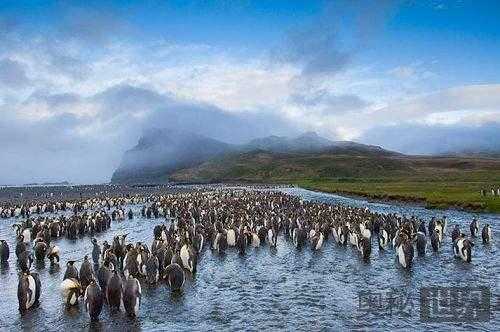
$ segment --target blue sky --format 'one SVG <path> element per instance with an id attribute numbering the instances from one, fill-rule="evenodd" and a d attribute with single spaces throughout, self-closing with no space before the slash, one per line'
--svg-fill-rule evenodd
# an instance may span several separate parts
<path id="1" fill-rule="evenodd" d="M 4 165 L 0 183 L 40 180 L 67 180 L 79 182 L 105 182 L 120 160 L 122 153 L 136 142 L 142 131 L 150 127 L 176 124 L 225 141 L 242 142 L 256 135 L 276 134 L 289 135 L 312 130 L 332 139 L 356 140 L 408 153 L 441 153 L 451 149 L 496 149 L 494 134 L 500 120 L 500 2 L 496 1 L 235 1 L 0 1 L 0 108 L 5 116 L 0 122 L 1 139 L 8 143 L 1 160 L 12 160 Z M 217 123 L 195 129 L 178 119 L 186 117 L 178 112 L 199 114 L 201 118 L 217 118 Z M 246 130 L 210 130 L 210 125 L 220 128 L 235 126 L 235 117 L 248 123 Z M 427 133 L 433 137 L 440 137 L 439 142 L 422 141 L 416 133 Z M 31 166 L 34 156 L 41 153 L 46 157 L 34 171 Z M 84 165 L 88 172 L 70 170 L 61 160 L 73 165 Z M 24 162 L 18 168 L 20 153 Z"/>

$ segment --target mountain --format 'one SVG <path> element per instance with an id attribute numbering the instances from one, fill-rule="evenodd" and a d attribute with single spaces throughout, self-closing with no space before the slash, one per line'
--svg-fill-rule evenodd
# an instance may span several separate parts
<path id="1" fill-rule="evenodd" d="M 296 163 L 300 164 L 302 159 L 309 159 L 313 168 L 316 166 L 312 160 L 319 158 L 318 162 L 323 165 L 325 161 L 334 161 L 323 156 L 350 156 L 369 156 L 375 158 L 382 156 L 395 156 L 400 154 L 385 150 L 379 147 L 361 144 L 349 141 L 332 141 L 322 137 L 312 131 L 295 137 L 269 136 L 252 140 L 246 144 L 240 145 L 232 145 L 197 134 L 172 130 L 163 130 L 155 129 L 144 134 L 134 148 L 126 152 L 120 165 L 113 175 L 111 182 L 117 183 L 162 182 L 172 180 L 189 182 L 194 180 L 201 181 L 208 179 L 231 179 L 233 174 L 236 179 L 246 161 L 249 166 L 271 160 L 283 162 L 286 170 L 286 162 L 293 168 Z M 353 173 L 346 172 L 350 166 L 345 166 L 347 170 L 339 172 L 346 175 Z M 306 167 L 299 166 L 300 171 L 307 173 Z M 217 174 L 206 171 L 215 171 Z M 191 179 L 189 174 L 194 175 Z"/>
<path id="2" fill-rule="evenodd" d="M 168 180 L 168 175 L 175 170 L 194 166 L 210 158 L 219 156 L 234 150 L 234 147 L 226 143 L 217 140 L 193 133 L 168 129 L 154 129 L 145 133 L 140 139 L 137 145 L 130 150 L 126 151 L 119 166 L 112 176 L 111 182 L 116 183 L 133 183 L 164 182 Z"/>
<path id="3" fill-rule="evenodd" d="M 388 155 L 398 155 L 398 153 L 386 150 L 378 146 L 367 145 L 349 141 L 334 141 L 324 138 L 313 132 L 308 132 L 299 136 L 290 138 L 281 136 L 271 136 L 255 139 L 246 144 L 241 147 L 241 151 L 248 152 L 256 150 L 261 150 L 270 152 L 287 153 L 295 152 L 300 153 L 316 153 L 320 152 L 341 153 L 354 154 L 359 153 L 363 154 L 370 153 Z"/>

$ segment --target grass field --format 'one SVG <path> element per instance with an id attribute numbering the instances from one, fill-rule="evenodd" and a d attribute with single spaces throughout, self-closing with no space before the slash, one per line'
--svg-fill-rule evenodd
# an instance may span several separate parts
<path id="1" fill-rule="evenodd" d="M 332 179 L 317 179 L 313 180 L 303 180 L 294 182 L 298 185 L 304 188 L 334 193 L 340 193 L 363 196 L 373 199 L 407 201 L 422 203 L 428 208 L 446 208 L 450 207 L 474 211 L 482 211 L 500 213 L 500 197 L 494 197 L 490 194 L 485 197 L 481 196 L 480 192 L 481 188 L 487 188 L 492 182 L 442 181 L 425 181 L 425 179 L 419 179 L 419 181 L 413 181 L 390 179 L 385 180 L 377 179 L 359 179 L 351 182 Z"/>

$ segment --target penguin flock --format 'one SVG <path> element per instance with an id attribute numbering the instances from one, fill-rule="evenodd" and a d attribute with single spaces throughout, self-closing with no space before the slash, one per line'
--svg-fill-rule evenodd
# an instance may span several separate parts
<path id="1" fill-rule="evenodd" d="M 221 256 L 227 251 L 235 251 L 243 256 L 253 249 L 265 246 L 275 250 L 279 236 L 299 250 L 306 248 L 317 252 L 331 239 L 336 246 L 352 247 L 364 261 L 369 261 L 372 254 L 372 243 L 376 242 L 380 251 L 393 250 L 395 259 L 402 268 L 410 270 L 416 255 L 425 256 L 429 246 L 435 252 L 440 251 L 446 242 L 448 222 L 446 218 L 432 218 L 428 223 L 418 217 L 376 213 L 364 208 L 305 201 L 296 196 L 277 191 L 217 188 L 172 194 L 128 197 L 96 198 L 74 202 L 55 203 L 49 208 L 17 207 L 16 214 L 25 221 L 14 224 L 13 229 L 17 241 L 15 250 L 19 271 L 18 298 L 20 311 L 29 310 L 39 302 L 43 285 L 37 273 L 31 272 L 33 261 L 49 261 L 51 265 L 60 265 L 60 249 L 54 242 L 64 236 L 75 241 L 90 241 L 93 249 L 80 259 L 67 261 L 61 288 L 63 301 L 68 306 L 77 306 L 82 303 L 91 320 L 98 320 L 105 305 L 112 311 L 121 311 L 132 317 L 138 317 L 142 301 L 142 284 L 165 284 L 174 292 L 182 291 L 187 278 L 196 276 L 198 263 L 206 249 Z M 151 244 L 129 241 L 129 234 L 121 234 L 100 242 L 93 236 L 109 229 L 112 223 L 135 218 L 134 211 L 128 206 L 141 204 L 140 215 L 146 219 L 164 218 L 165 222 L 152 228 Z M 492 242 L 492 228 L 486 223 L 480 232 L 479 220 L 472 219 L 467 236 L 456 224 L 451 233 L 451 245 L 455 256 L 465 262 L 471 262 L 475 238 L 481 237 L 484 244 Z M 0 252 L 1 264 L 8 264 L 10 250 L 6 241 L 1 239 Z M 51 215 L 41 216 L 48 211 Z"/>

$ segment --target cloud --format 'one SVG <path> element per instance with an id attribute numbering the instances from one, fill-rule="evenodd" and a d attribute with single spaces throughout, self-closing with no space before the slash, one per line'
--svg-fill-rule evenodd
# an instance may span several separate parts
<path id="1" fill-rule="evenodd" d="M 319 111 L 324 114 L 339 114 L 354 111 L 358 111 L 370 105 L 371 104 L 355 94 L 334 94 L 327 90 L 323 89 L 311 94 L 295 94 L 291 96 L 291 100 L 295 103 L 301 106 L 311 108 L 319 108 Z"/>
<path id="2" fill-rule="evenodd" d="M 25 70 L 23 66 L 20 62 L 6 58 L 0 60 L 0 84 L 5 87 L 12 88 L 20 88 L 24 87 L 29 84 L 30 81 L 26 74 Z"/>
<path id="3" fill-rule="evenodd" d="M 278 56 L 279 61 L 287 62 L 298 65 L 302 68 L 302 75 L 306 76 L 325 75 L 329 75 L 334 74 L 344 69 L 351 60 L 352 56 L 349 51 L 340 49 L 337 33 L 335 28 L 324 23 L 321 23 L 304 29 L 290 32 L 285 47 Z"/>
<path id="4" fill-rule="evenodd" d="M 366 132 L 360 139 L 360 141 L 382 146 L 391 150 L 397 151 L 409 154 L 436 154 L 464 152 L 500 152 L 500 123 L 487 123 L 477 126 L 469 126 L 461 125 L 457 126 L 406 124 L 390 126 L 382 126 L 376 127 Z"/>
<path id="5" fill-rule="evenodd" d="M 497 114 L 500 119 L 500 84 L 486 84 L 484 85 L 470 85 L 450 88 L 416 97 L 410 98 L 399 102 L 395 102 L 370 114 L 373 120 L 378 121 L 390 120 L 395 121 L 405 121 L 412 120 L 425 122 L 432 114 L 446 113 L 453 118 L 453 113 L 457 113 L 475 115 L 479 115 L 485 112 Z"/>

